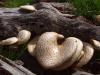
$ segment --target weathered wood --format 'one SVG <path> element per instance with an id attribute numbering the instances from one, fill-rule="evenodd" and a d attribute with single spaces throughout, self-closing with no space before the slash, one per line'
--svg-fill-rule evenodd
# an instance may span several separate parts
<path id="1" fill-rule="evenodd" d="M 95 74 L 87 73 L 89 72 L 79 71 L 77 70 L 76 72 L 71 75 L 93 75 Z"/>
<path id="2" fill-rule="evenodd" d="M 36 75 L 34 74 L 22 66 L 20 65 L 15 64 L 14 62 L 2 56 L 0 56 L 0 66 L 1 72 L 0 70 L 0 75 L 2 74 L 3 75 Z M 3 72 L 2 73 L 2 71 L 3 71 Z"/>
<path id="3" fill-rule="evenodd" d="M 70 14 L 74 13 L 76 9 L 75 8 L 71 3 L 60 3 L 54 2 L 50 2 L 51 5 L 56 8 L 61 12 L 63 13 L 67 13 L 68 14 L 69 13 Z"/>
<path id="4" fill-rule="evenodd" d="M 74 36 L 79 38 L 83 40 L 88 40 L 92 38 L 100 40 L 100 26 L 96 26 L 91 23 L 89 23 L 86 21 L 77 17 L 68 17 L 64 14 L 62 14 L 55 8 L 50 4 L 48 3 L 41 2 L 35 5 L 36 9 L 39 9 L 35 12 L 31 13 L 25 13 L 21 11 L 19 11 L 19 8 L 0 8 L 0 39 L 4 39 L 8 37 L 15 36 L 16 36 L 19 31 L 23 29 L 25 29 L 31 31 L 34 37 L 34 33 L 35 34 L 37 35 L 47 31 L 54 31 L 62 34 L 66 36 L 66 37 L 69 36 Z"/>

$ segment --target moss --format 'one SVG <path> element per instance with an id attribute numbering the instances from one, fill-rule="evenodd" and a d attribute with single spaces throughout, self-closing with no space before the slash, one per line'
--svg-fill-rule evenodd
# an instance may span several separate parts
<path id="1" fill-rule="evenodd" d="M 88 18 L 92 18 L 93 19 L 95 15 L 100 14 L 100 0 L 56 0 L 59 2 L 72 2 L 75 7 L 76 7 L 76 11 L 75 14 L 79 16 L 84 16 Z"/>
<path id="2" fill-rule="evenodd" d="M 99 10 L 100 12 L 100 0 L 73 0 L 73 3 L 76 8 L 77 8 L 76 11 L 76 15 L 80 15 L 85 16 L 89 18 L 93 18 L 96 14 L 100 14 Z"/>
<path id="3" fill-rule="evenodd" d="M 29 4 L 33 2 L 33 0 L 6 0 L 5 5 L 5 7 L 18 7 L 22 5 Z"/>

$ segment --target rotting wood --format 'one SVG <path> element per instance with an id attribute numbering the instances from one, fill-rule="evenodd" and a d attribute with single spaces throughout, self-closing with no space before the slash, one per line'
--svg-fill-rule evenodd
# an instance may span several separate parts
<path id="1" fill-rule="evenodd" d="M 35 74 L 34 74 L 27 69 L 22 66 L 23 65 L 18 65 L 16 64 L 12 61 L 7 58 L 4 57 L 0 55 L 0 66 L 1 72 L 0 70 L 0 75 L 3 74 L 4 75 L 6 73 L 8 75 L 37 75 Z M 2 73 L 2 71 L 3 71 L 3 72 Z"/>
<path id="2" fill-rule="evenodd" d="M 89 22 L 83 20 L 78 17 L 69 17 L 60 13 L 60 12 L 49 3 L 40 2 L 39 4 L 38 2 L 35 6 L 37 10 L 36 12 L 31 13 L 27 13 L 19 11 L 19 8 L 0 8 L 0 38 L 1 40 L 12 36 L 16 36 L 20 30 L 25 29 L 31 31 L 34 38 L 34 34 L 37 35 L 39 35 L 43 33 L 43 32 L 50 31 L 54 31 L 58 33 L 62 34 L 67 37 L 68 36 L 74 36 L 86 41 L 94 38 L 95 39 L 100 40 L 100 34 L 99 29 L 100 31 L 100 26 L 97 26 L 91 23 L 87 23 Z"/>

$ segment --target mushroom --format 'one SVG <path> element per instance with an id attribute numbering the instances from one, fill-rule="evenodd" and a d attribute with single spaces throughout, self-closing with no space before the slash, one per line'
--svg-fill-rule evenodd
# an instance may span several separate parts
<path id="1" fill-rule="evenodd" d="M 17 44 L 18 45 L 26 43 L 30 38 L 31 34 L 29 31 L 25 30 L 21 30 L 18 34 L 17 37 L 11 37 L 7 39 L 0 41 L 0 45 L 10 45 Z"/>
<path id="2" fill-rule="evenodd" d="M 67 56 L 73 49 L 74 51 L 74 52 L 70 57 L 70 58 L 65 60 L 67 61 L 60 66 L 55 69 L 56 70 L 62 70 L 67 68 L 74 64 L 75 61 L 76 63 L 76 61 L 80 56 L 83 48 L 83 44 L 82 41 L 77 38 L 73 37 L 70 37 L 66 38 L 67 39 L 63 42 L 67 42 L 62 44 L 62 46 L 66 49 L 64 50 L 65 52 L 63 52 L 67 54 L 63 55 L 66 57 L 69 57 Z M 65 50 L 69 51 L 66 53 L 66 51 Z M 62 47 L 61 50 L 63 49 Z"/>
<path id="3" fill-rule="evenodd" d="M 87 43 L 82 43 L 84 44 L 83 47 L 84 54 L 83 55 L 81 58 L 80 60 L 79 58 L 79 61 L 77 65 L 75 66 L 80 67 L 81 67 L 89 62 L 92 57 L 94 53 L 94 48 L 92 47 L 93 46 Z"/>
<path id="4" fill-rule="evenodd" d="M 28 43 L 27 48 L 28 46 L 28 51 L 31 55 L 35 57 L 41 65 L 42 66 L 46 69 L 61 70 L 68 68 L 74 64 L 75 64 L 76 67 L 80 67 L 88 63 L 92 57 L 94 52 L 94 50 L 92 46 L 93 45 L 87 44 L 89 43 L 84 43 L 79 39 L 75 37 L 72 37 L 64 38 L 64 36 L 55 32 L 46 32 L 44 33 L 40 36 L 35 37 L 35 38 Z M 5 40 L 0 41 L 0 45 L 18 45 L 26 43 L 30 38 L 31 36 L 31 32 L 30 32 L 26 30 L 22 30 L 18 33 L 17 37 L 12 37 Z M 96 48 L 100 49 L 100 42 L 96 40 L 92 40 L 92 42 Z"/>
<path id="5" fill-rule="evenodd" d="M 18 40 L 18 45 L 26 43 L 29 39 L 30 39 L 31 35 L 30 31 L 25 30 L 21 30 L 18 34 L 17 36 Z"/>
<path id="6" fill-rule="evenodd" d="M 63 69 L 67 68 L 73 64 L 78 58 L 81 53 L 81 51 L 83 47 L 83 43 L 78 39 L 74 37 L 71 37 L 67 38 L 59 44 L 58 41 L 59 40 L 65 39 L 64 38 L 64 36 L 55 32 L 47 32 L 43 34 L 39 37 L 39 38 L 35 46 L 33 43 L 33 45 L 33 49 L 28 46 L 28 51 L 31 52 L 30 54 L 35 56 L 39 62 L 44 68 L 49 69 L 53 69 L 57 70 L 59 67 L 59 69 Z M 32 41 L 31 43 L 28 45 L 32 44 Z M 65 64 L 64 66 L 62 65 Z"/>
<path id="7" fill-rule="evenodd" d="M 33 11 L 31 12 L 36 11 L 36 8 L 32 5 L 22 5 L 24 6 L 20 6 L 20 9 L 28 11 Z"/>
<path id="8" fill-rule="evenodd" d="M 95 49 L 100 50 L 100 41 L 98 41 L 94 39 L 92 39 L 92 43 Z"/>
<path id="9" fill-rule="evenodd" d="M 18 38 L 14 37 L 13 37 L 0 41 L 0 45 L 10 45 L 14 44 L 18 42 Z"/>
<path id="10" fill-rule="evenodd" d="M 34 56 L 34 52 L 36 45 L 37 42 L 39 38 L 39 36 L 37 36 L 29 42 L 27 46 L 28 50 L 29 53 L 33 56 Z"/>

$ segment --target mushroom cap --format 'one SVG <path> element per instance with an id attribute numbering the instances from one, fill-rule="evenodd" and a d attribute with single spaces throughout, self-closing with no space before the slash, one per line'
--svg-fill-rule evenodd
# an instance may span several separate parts
<path id="1" fill-rule="evenodd" d="M 20 6 L 20 10 L 21 9 L 29 11 L 36 11 L 35 7 L 32 5 L 22 5 L 24 6 Z"/>
<path id="2" fill-rule="evenodd" d="M 77 62 L 75 61 L 79 58 L 82 51 L 83 45 L 82 41 L 80 39 L 73 37 L 70 37 L 66 38 L 65 42 L 67 43 L 63 43 L 62 46 L 66 47 L 64 48 L 69 52 L 64 51 L 66 52 L 63 52 L 67 54 L 63 56 L 65 57 L 69 57 L 70 55 L 70 57 L 71 58 L 67 59 L 66 60 L 63 64 L 56 68 L 54 69 L 57 70 L 61 70 L 65 69 L 69 67 L 75 62 Z M 72 53 L 73 50 L 75 52 L 71 55 L 68 54 Z M 69 49 L 69 50 L 68 51 L 68 49 Z"/>
<path id="3" fill-rule="evenodd" d="M 37 44 L 35 50 L 35 57 L 36 57 L 38 61 L 41 65 L 42 66 L 47 69 L 49 69 L 54 67 L 58 64 L 55 63 L 59 63 L 59 61 L 58 56 L 60 51 L 58 51 L 57 44 L 57 39 L 62 39 L 65 37 L 63 35 L 59 34 L 58 34 L 55 32 L 46 32 L 44 33 L 40 36 L 38 42 L 37 40 Z"/>
<path id="4" fill-rule="evenodd" d="M 59 44 L 58 41 L 59 40 L 65 39 L 64 38 L 64 36 L 55 32 L 47 32 L 43 34 L 39 37 L 39 36 L 34 38 L 33 40 L 29 42 L 28 47 L 28 51 L 31 55 L 36 57 L 38 61 L 41 65 L 42 66 L 46 69 L 61 70 L 65 69 L 73 65 L 74 64 L 77 66 L 75 67 L 80 67 L 88 63 L 92 57 L 94 52 L 94 51 L 93 47 L 89 44 L 88 43 L 84 43 L 79 39 L 75 37 L 69 37 L 62 41 L 63 42 Z M 75 63 L 78 61 L 78 62 L 76 65 Z"/>
<path id="5" fill-rule="evenodd" d="M 44 68 L 49 69 L 54 69 L 60 66 L 65 63 L 66 65 L 67 66 L 63 68 L 65 68 L 69 67 L 71 65 L 75 62 L 75 58 L 76 60 L 80 54 L 83 47 L 83 46 L 82 42 L 78 39 L 74 37 L 70 37 L 66 39 L 65 40 L 62 44 L 59 45 L 57 41 L 59 39 L 64 38 L 62 37 L 63 35 L 55 33 L 56 32 L 47 32 L 43 34 L 42 34 L 37 42 L 37 44 L 35 50 L 35 56 L 39 62 Z M 72 58 L 73 54 L 74 56 L 76 57 Z M 70 59 L 70 63 L 69 61 Z"/>
<path id="6" fill-rule="evenodd" d="M 39 38 L 39 36 L 34 37 L 30 42 L 29 42 L 27 46 L 28 50 L 29 53 L 33 56 L 34 56 L 34 52 L 37 42 Z"/>
<path id="7" fill-rule="evenodd" d="M 31 36 L 31 32 L 26 30 L 21 30 L 18 34 L 17 36 L 18 40 L 18 45 L 26 43 L 30 38 Z"/>
<path id="8" fill-rule="evenodd" d="M 13 37 L 0 41 L 0 45 L 10 45 L 14 44 L 18 42 L 18 38 L 14 37 Z"/>
<path id="9" fill-rule="evenodd" d="M 93 49 L 92 45 L 88 44 L 89 43 L 84 43 L 83 49 L 84 53 L 83 55 L 76 66 L 77 67 L 81 67 L 86 64 L 90 61 L 94 53 L 94 49 Z"/>
<path id="10" fill-rule="evenodd" d="M 92 39 L 92 43 L 95 49 L 100 50 L 100 41 L 98 41 L 94 39 Z"/>

